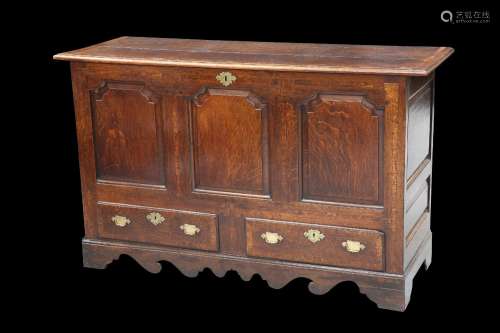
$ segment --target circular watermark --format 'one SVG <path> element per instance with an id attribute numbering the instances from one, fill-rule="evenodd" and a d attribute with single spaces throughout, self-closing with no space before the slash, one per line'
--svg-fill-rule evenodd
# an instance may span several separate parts
<path id="1" fill-rule="evenodd" d="M 445 10 L 441 12 L 441 20 L 444 22 L 452 22 L 453 18 L 453 16 L 452 12 L 448 10 Z"/>

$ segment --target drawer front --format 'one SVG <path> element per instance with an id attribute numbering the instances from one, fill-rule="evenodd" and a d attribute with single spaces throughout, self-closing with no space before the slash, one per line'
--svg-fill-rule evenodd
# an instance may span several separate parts
<path id="1" fill-rule="evenodd" d="M 105 238 L 146 243 L 192 249 L 212 251 L 218 251 L 219 246 L 217 226 L 218 222 L 217 215 L 213 214 L 156 208 L 109 204 L 98 204 L 98 215 L 99 237 Z"/>
<path id="2" fill-rule="evenodd" d="M 260 257 L 307 263 L 380 271 L 384 269 L 383 256 L 383 246 L 384 236 L 382 232 L 376 231 L 299 223 L 246 218 L 247 255 L 255 257 Z"/>

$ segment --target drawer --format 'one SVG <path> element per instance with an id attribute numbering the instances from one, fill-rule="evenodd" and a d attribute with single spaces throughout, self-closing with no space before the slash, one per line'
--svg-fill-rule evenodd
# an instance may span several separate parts
<path id="1" fill-rule="evenodd" d="M 307 263 L 380 271 L 384 269 L 383 251 L 384 233 L 377 231 L 319 225 L 291 222 L 276 221 L 250 218 L 246 218 L 247 255 L 254 257 L 259 257 Z"/>
<path id="2" fill-rule="evenodd" d="M 98 225 L 99 237 L 113 239 L 176 247 L 212 251 L 218 251 L 218 217 L 214 214 L 167 209 L 114 204 L 98 204 Z"/>

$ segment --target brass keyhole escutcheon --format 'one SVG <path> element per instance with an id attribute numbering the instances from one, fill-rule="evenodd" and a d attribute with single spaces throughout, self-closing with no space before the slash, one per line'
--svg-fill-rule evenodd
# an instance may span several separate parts
<path id="1" fill-rule="evenodd" d="M 156 212 L 150 212 L 146 217 L 146 219 L 154 225 L 158 225 L 165 221 L 165 217 L 163 217 L 160 213 Z"/>
<path id="2" fill-rule="evenodd" d="M 319 230 L 311 229 L 305 232 L 304 231 L 304 236 L 310 241 L 313 243 L 319 242 L 320 241 L 325 238 L 325 235 L 320 232 Z"/>
<path id="3" fill-rule="evenodd" d="M 216 78 L 222 85 L 226 87 L 232 84 L 237 78 L 230 72 L 220 72 L 216 77 Z"/>

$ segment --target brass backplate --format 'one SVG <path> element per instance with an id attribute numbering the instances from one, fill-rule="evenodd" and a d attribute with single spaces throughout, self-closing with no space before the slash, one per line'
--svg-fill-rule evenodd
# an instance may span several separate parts
<path id="1" fill-rule="evenodd" d="M 237 78 L 230 72 L 220 72 L 216 77 L 216 78 L 222 85 L 226 87 L 232 84 Z"/>

